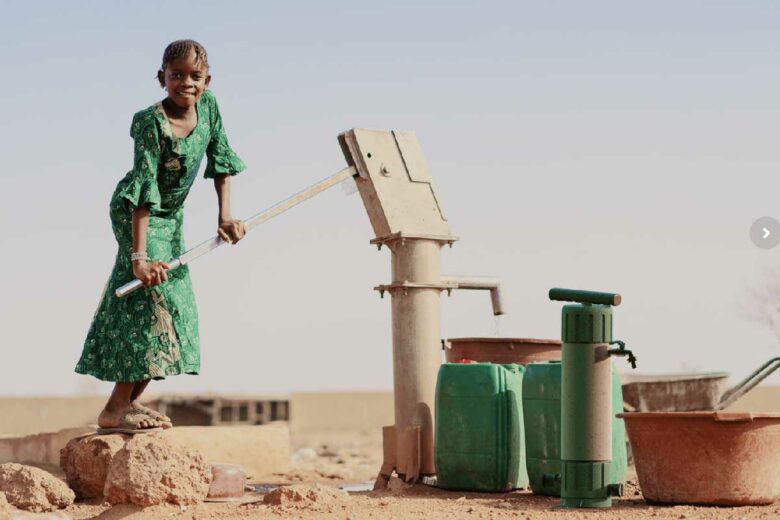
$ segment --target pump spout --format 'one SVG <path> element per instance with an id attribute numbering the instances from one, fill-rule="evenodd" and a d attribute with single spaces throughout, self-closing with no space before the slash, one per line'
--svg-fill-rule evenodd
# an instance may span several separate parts
<path id="1" fill-rule="evenodd" d="M 447 276 L 442 276 L 441 279 L 442 284 L 451 285 L 453 289 L 480 290 L 489 290 L 494 316 L 503 315 L 504 311 L 501 299 L 500 279 L 495 278 L 483 277 Z"/>

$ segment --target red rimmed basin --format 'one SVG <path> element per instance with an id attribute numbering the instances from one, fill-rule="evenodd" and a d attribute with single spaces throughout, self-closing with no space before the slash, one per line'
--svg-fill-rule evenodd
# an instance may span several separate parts
<path id="1" fill-rule="evenodd" d="M 465 359 L 481 362 L 487 362 L 501 364 L 520 364 L 525 365 L 532 362 L 561 361 L 561 341 L 548 339 L 513 338 L 491 337 L 470 337 L 468 338 L 454 338 L 442 340 L 442 345 L 445 352 L 445 358 L 448 363 L 455 363 Z"/>
<path id="2" fill-rule="evenodd" d="M 649 503 L 684 504 L 701 504 L 727 506 L 770 504 L 780 498 L 780 414 L 772 413 L 760 414 L 725 412 L 639 412 L 617 414 L 624 419 L 632 450 L 640 486 L 645 499 Z"/>

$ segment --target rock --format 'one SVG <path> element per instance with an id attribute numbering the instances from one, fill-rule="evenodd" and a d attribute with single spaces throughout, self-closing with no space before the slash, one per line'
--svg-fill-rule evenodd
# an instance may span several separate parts
<path id="1" fill-rule="evenodd" d="M 412 485 L 405 482 L 398 477 L 392 476 L 388 482 L 387 489 L 390 493 L 397 494 L 401 494 L 405 492 L 410 489 Z"/>
<path id="2" fill-rule="evenodd" d="M 16 509 L 11 506 L 7 500 L 4 492 L 0 492 L 0 513 L 3 513 L 13 509 Z M 0 518 L 5 518 L 2 516 L 0 516 Z"/>
<path id="3" fill-rule="evenodd" d="M 278 488 L 265 495 L 263 502 L 268 505 L 282 506 L 283 505 L 301 505 L 305 506 L 315 504 L 319 506 L 328 505 L 333 505 L 349 499 L 349 495 L 346 492 L 318 484 L 309 485 L 299 484 L 290 486 L 286 486 Z"/>
<path id="4" fill-rule="evenodd" d="M 322 444 L 320 450 L 319 455 L 323 457 L 335 457 L 339 456 L 339 452 L 333 447 L 327 444 Z"/>
<path id="5" fill-rule="evenodd" d="M 299 448 L 292 456 L 293 462 L 310 461 L 317 460 L 318 456 L 317 452 L 311 448 Z"/>
<path id="6" fill-rule="evenodd" d="M 103 435 L 93 434 L 72 439 L 60 452 L 60 467 L 65 471 L 67 482 L 79 498 L 102 497 L 110 464 L 116 453 L 123 448 L 129 437 L 121 434 Z"/>
<path id="7" fill-rule="evenodd" d="M 111 504 L 125 504 L 130 503 L 144 507 L 165 503 L 183 505 L 199 503 L 206 497 L 212 477 L 210 468 L 200 453 L 180 446 L 159 434 L 138 434 L 132 438 L 114 456 L 109 467 L 104 490 L 104 495 Z"/>
<path id="8" fill-rule="evenodd" d="M 72 504 L 75 498 L 75 494 L 66 484 L 49 473 L 37 468 L 14 463 L 0 464 L 0 492 L 4 493 L 7 502 L 17 508 L 34 512 L 48 512 L 67 507 Z"/>

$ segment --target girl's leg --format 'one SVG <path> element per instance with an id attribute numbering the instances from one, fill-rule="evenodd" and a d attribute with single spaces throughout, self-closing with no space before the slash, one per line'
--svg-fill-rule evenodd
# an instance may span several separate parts
<path id="1" fill-rule="evenodd" d="M 99 416 L 98 421 L 98 425 L 103 428 L 110 428 L 117 427 L 125 415 L 133 409 L 131 402 L 131 396 L 135 383 L 123 383 L 117 382 L 108 401 Z M 159 426 L 159 422 L 151 418 L 146 418 L 141 420 L 138 424 L 140 428 L 151 428 Z"/>
<path id="2" fill-rule="evenodd" d="M 134 383 L 131 393 L 131 401 L 134 405 L 137 400 L 138 401 L 141 395 L 144 391 L 150 382 L 150 380 L 149 379 Z"/>
<path id="3" fill-rule="evenodd" d="M 140 397 L 150 382 L 150 380 L 145 380 L 134 384 L 130 396 L 131 404 L 132 408 L 148 415 L 159 422 L 162 427 L 165 428 L 172 426 L 170 418 L 152 409 L 141 404 Z"/>

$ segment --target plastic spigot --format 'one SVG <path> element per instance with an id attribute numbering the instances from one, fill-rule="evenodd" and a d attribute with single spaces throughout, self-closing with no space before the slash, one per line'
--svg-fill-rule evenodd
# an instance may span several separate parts
<path id="1" fill-rule="evenodd" d="M 619 348 L 611 349 L 607 351 L 608 355 L 621 356 L 626 356 L 628 361 L 631 365 L 632 369 L 636 369 L 636 362 L 637 360 L 632 351 L 625 348 L 625 342 L 620 340 L 616 340 L 612 342 L 611 341 L 610 345 L 617 344 Z"/>

